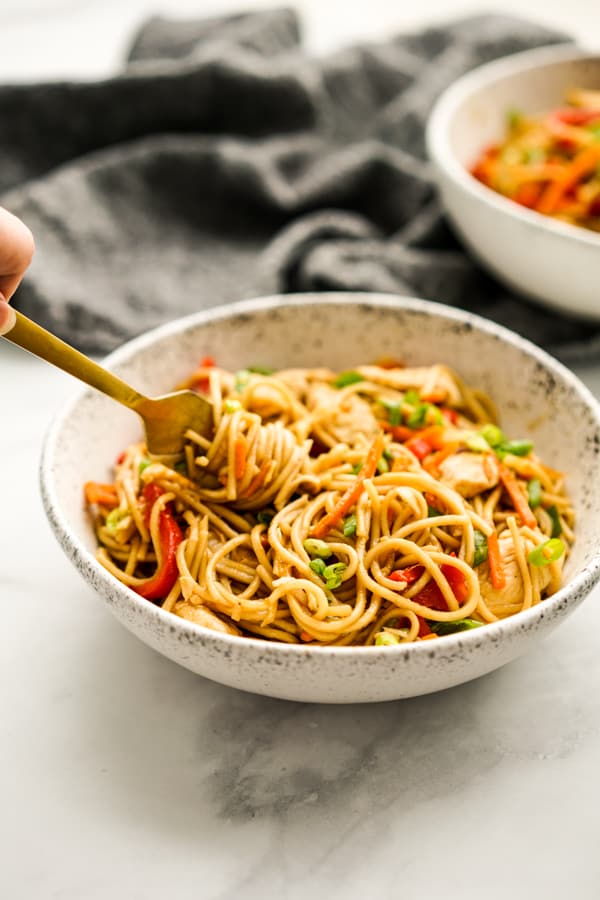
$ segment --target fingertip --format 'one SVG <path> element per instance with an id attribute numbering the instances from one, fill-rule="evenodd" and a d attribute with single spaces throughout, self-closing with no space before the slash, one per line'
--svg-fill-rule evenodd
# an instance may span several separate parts
<path id="1" fill-rule="evenodd" d="M 32 232 L 24 222 L 4 208 L 0 207 L 0 288 L 6 298 L 10 299 L 21 280 L 33 257 L 35 246 Z"/>
<path id="2" fill-rule="evenodd" d="M 16 323 L 16 311 L 8 303 L 2 294 L 0 294 L 0 336 L 10 332 Z"/>

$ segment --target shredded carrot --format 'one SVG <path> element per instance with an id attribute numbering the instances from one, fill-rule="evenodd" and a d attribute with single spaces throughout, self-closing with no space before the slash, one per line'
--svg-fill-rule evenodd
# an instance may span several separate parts
<path id="1" fill-rule="evenodd" d="M 85 498 L 88 504 L 98 504 L 109 507 L 116 507 L 119 502 L 115 484 L 105 484 L 93 482 L 87 482 L 84 486 L 84 490 Z"/>
<path id="2" fill-rule="evenodd" d="M 301 631 L 299 636 L 302 641 L 307 642 L 313 641 L 314 639 L 312 635 L 305 631 Z"/>
<path id="3" fill-rule="evenodd" d="M 434 404 L 438 404 L 442 403 L 446 400 L 447 396 L 446 391 L 433 390 L 427 394 L 421 394 L 421 400 L 424 402 L 428 402 Z"/>
<path id="4" fill-rule="evenodd" d="M 383 420 L 378 420 L 378 425 L 385 431 L 391 434 L 394 441 L 401 443 L 412 437 L 415 433 L 414 430 L 402 425 L 392 425 L 388 422 Z"/>
<path id="5" fill-rule="evenodd" d="M 543 188 L 539 182 L 528 181 L 521 184 L 514 195 L 513 199 L 518 203 L 528 208 L 535 208 L 540 199 Z"/>
<path id="6" fill-rule="evenodd" d="M 435 639 L 439 636 L 432 632 L 424 635 L 418 638 L 422 641 L 428 640 Z"/>
<path id="7" fill-rule="evenodd" d="M 441 450 L 445 446 L 444 437 L 444 427 L 439 425 L 432 425 L 414 432 L 414 436 L 427 442 L 431 446 L 432 450 Z"/>
<path id="8" fill-rule="evenodd" d="M 242 479 L 246 471 L 247 455 L 247 443 L 245 435 L 240 435 L 235 439 L 234 450 L 234 467 L 235 477 L 238 481 Z"/>
<path id="9" fill-rule="evenodd" d="M 387 370 L 400 368 L 400 369 L 405 367 L 405 363 L 397 359 L 392 357 L 385 356 L 378 359 L 374 364 L 379 367 Z"/>
<path id="10" fill-rule="evenodd" d="M 537 211 L 544 214 L 551 214 L 566 193 L 580 181 L 595 170 L 600 162 L 600 144 L 594 144 L 580 151 L 565 169 L 561 177 L 554 180 L 545 189 L 536 207 Z"/>
<path id="11" fill-rule="evenodd" d="M 519 516 L 523 524 L 531 528 L 537 527 L 537 521 L 522 490 L 516 477 L 505 465 L 500 464 L 499 467 L 500 478 L 513 504 L 515 510 Z"/>
<path id="12" fill-rule="evenodd" d="M 506 584 L 506 578 L 499 549 L 499 543 L 495 529 L 491 534 L 487 536 L 489 573 L 492 584 L 495 590 L 501 590 L 505 588 Z"/>
<path id="13" fill-rule="evenodd" d="M 375 473 L 384 448 L 384 440 L 383 433 L 379 432 L 370 448 L 363 464 L 356 478 L 356 483 L 343 494 L 331 512 L 323 517 L 312 530 L 311 536 L 321 539 L 331 531 L 335 526 L 357 502 L 363 490 L 363 483 L 367 478 L 371 478 Z"/>
<path id="14" fill-rule="evenodd" d="M 447 458 L 457 452 L 460 445 L 458 442 L 453 442 L 447 444 L 444 448 L 436 452 L 423 461 L 423 468 L 430 473 L 438 468 L 441 463 Z"/>
<path id="15" fill-rule="evenodd" d="M 266 480 L 272 464 L 271 460 L 266 459 L 263 462 L 258 472 L 254 477 L 248 486 L 239 496 L 242 498 L 250 497 L 260 489 Z"/>

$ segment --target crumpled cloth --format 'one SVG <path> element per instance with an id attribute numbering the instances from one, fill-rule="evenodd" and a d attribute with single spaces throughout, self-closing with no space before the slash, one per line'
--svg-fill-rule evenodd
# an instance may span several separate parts
<path id="1" fill-rule="evenodd" d="M 302 51 L 298 18 L 287 8 L 188 22 L 152 18 L 137 32 L 122 73 L 103 81 L 1 86 L 0 92 L 0 203 L 23 218 L 35 234 L 37 254 L 14 303 L 26 314 L 87 352 L 105 352 L 150 327 L 193 311 L 247 297 L 277 292 L 370 290 L 420 296 L 471 310 L 509 326 L 569 362 L 591 358 L 600 351 L 600 329 L 550 312 L 512 294 L 486 274 L 462 248 L 442 215 L 424 150 L 424 126 L 434 100 L 454 78 L 488 60 L 533 47 L 567 40 L 567 36 L 529 22 L 496 15 L 469 18 L 314 58 Z"/>

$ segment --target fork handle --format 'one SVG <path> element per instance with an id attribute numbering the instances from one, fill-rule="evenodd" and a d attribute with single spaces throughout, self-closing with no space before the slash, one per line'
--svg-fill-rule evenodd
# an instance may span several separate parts
<path id="1" fill-rule="evenodd" d="M 91 386 L 132 410 L 137 411 L 140 404 L 146 401 L 145 397 L 115 375 L 87 357 L 16 310 L 16 323 L 11 330 L 2 336 L 6 339 Z"/>

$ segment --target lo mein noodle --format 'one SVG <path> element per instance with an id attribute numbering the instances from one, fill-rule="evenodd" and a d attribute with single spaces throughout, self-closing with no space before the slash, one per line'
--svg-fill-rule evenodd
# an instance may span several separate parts
<path id="1" fill-rule="evenodd" d="M 337 374 L 327 369 L 251 370 L 229 373 L 205 359 L 184 386 L 207 394 L 214 408 L 214 433 L 210 439 L 187 431 L 184 459 L 173 469 L 150 459 L 142 442 L 128 447 L 117 460 L 114 484 L 88 483 L 84 490 L 95 520 L 99 561 L 123 584 L 175 615 L 218 631 L 274 641 L 318 645 L 388 645 L 427 640 L 487 624 L 535 606 L 559 588 L 563 565 L 573 541 L 574 514 L 561 475 L 540 460 L 529 440 L 508 440 L 497 425 L 492 403 L 443 365 L 408 369 L 390 360 Z"/>

